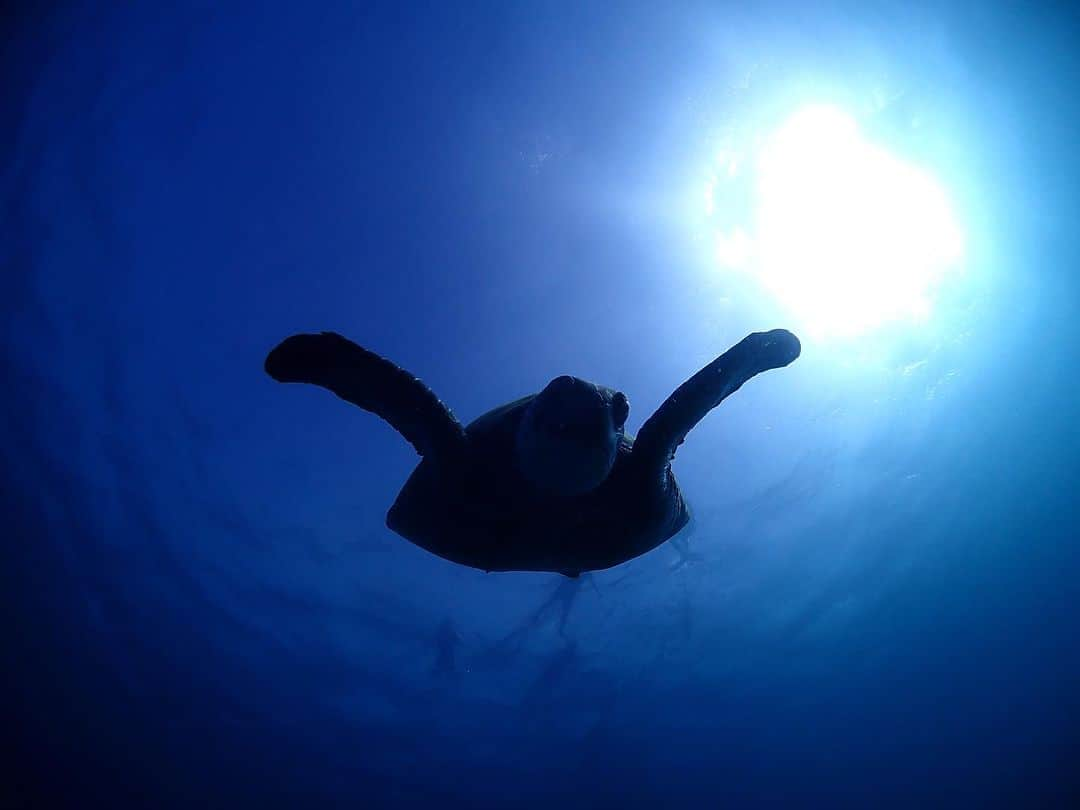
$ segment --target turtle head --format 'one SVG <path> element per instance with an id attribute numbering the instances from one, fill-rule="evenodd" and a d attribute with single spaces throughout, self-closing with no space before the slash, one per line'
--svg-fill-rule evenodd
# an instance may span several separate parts
<path id="1" fill-rule="evenodd" d="M 580 495 L 593 489 L 604 481 L 613 467 L 629 410 L 629 402 L 623 393 L 570 376 L 561 376 L 551 381 L 531 402 L 524 413 L 516 435 L 517 463 L 523 475 L 536 487 L 548 493 L 565 496 Z"/>

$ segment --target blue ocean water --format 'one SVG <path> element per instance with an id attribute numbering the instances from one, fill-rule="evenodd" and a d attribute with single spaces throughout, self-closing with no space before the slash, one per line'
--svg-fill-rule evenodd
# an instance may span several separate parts
<path id="1" fill-rule="evenodd" d="M 1076 226 L 1077 24 L 1058 11 L 977 4 L 374 4 L 25 4 L 4 18 L 0 181 L 3 341 L 3 545 L 5 806 L 714 807 L 1068 807 L 1080 804 L 1080 670 L 1077 502 L 1080 403 Z M 381 421 L 313 388 L 277 386 L 261 370 L 266 351 L 291 332 L 335 329 L 419 375 L 466 421 L 569 372 L 628 392 L 633 432 L 677 384 L 750 331 L 799 324 L 752 279 L 717 267 L 703 191 L 719 145 L 740 127 L 822 99 L 861 110 L 874 138 L 932 170 L 952 195 L 965 232 L 964 274 L 943 288 L 930 318 L 834 339 L 807 337 L 797 363 L 754 380 L 695 428 L 674 464 L 695 516 L 690 532 L 629 564 L 573 580 L 542 573 L 485 574 L 432 557 L 386 530 L 384 513 L 417 460 L 410 446 Z"/>

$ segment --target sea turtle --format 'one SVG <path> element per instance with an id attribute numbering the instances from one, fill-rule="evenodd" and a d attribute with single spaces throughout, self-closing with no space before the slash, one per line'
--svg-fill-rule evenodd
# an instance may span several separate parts
<path id="1" fill-rule="evenodd" d="M 786 366 L 800 355 L 800 343 L 792 333 L 779 329 L 751 334 L 685 381 L 641 427 L 636 440 L 624 432 L 630 405 L 624 393 L 571 376 L 554 378 L 541 392 L 498 407 L 464 427 L 425 384 L 395 364 L 333 332 L 294 335 L 281 342 L 266 358 L 265 369 L 276 381 L 313 383 L 384 419 L 411 443 L 422 458 L 385 517 L 388 528 L 419 546 L 448 560 L 487 571 L 551 571 L 574 577 L 583 572 L 609 568 L 648 552 L 681 531 L 690 515 L 670 467 L 675 451 L 693 426 L 750 378 L 765 370 Z"/>

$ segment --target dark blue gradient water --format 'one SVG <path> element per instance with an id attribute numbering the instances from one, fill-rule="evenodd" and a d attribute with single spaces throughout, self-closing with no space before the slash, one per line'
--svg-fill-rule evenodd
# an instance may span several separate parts
<path id="1" fill-rule="evenodd" d="M 1069 807 L 1080 801 L 1077 501 L 1080 402 L 1076 223 L 1077 22 L 1055 11 L 933 4 L 625 4 L 115 4 L 26 4 L 6 15 L 0 69 L 0 309 L 3 319 L 3 545 L 5 806 L 704 807 Z M 632 432 L 677 384 L 751 330 L 798 325 L 747 280 L 724 274 L 710 258 L 698 200 L 719 138 L 739 121 L 819 98 L 855 102 L 878 94 L 876 137 L 933 169 L 956 201 L 967 243 L 963 277 L 943 292 L 932 320 L 841 340 L 806 340 L 798 363 L 754 380 L 693 431 L 674 465 L 696 515 L 689 535 L 624 566 L 575 581 L 548 574 L 483 574 L 430 556 L 384 529 L 384 514 L 417 458 L 387 425 L 319 390 L 275 385 L 261 370 L 266 351 L 291 332 L 336 329 L 420 375 L 465 421 L 569 372 L 628 392 Z"/>

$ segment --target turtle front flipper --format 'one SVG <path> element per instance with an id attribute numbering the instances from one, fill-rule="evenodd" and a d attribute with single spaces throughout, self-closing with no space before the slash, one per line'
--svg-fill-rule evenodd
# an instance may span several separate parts
<path id="1" fill-rule="evenodd" d="M 690 430 L 710 411 L 752 377 L 764 371 L 788 365 L 799 356 L 801 349 L 798 339 L 788 330 L 778 329 L 751 334 L 702 369 L 681 385 L 642 426 L 633 445 L 632 457 L 640 463 L 665 467 Z"/>
<path id="2" fill-rule="evenodd" d="M 268 354 L 264 366 L 267 373 L 278 382 L 314 384 L 327 389 L 342 399 L 381 417 L 406 438 L 422 457 L 452 458 L 463 449 L 466 441 L 464 429 L 450 411 L 424 383 L 395 364 L 333 332 L 323 332 L 319 334 L 298 334 L 287 338 Z"/>

